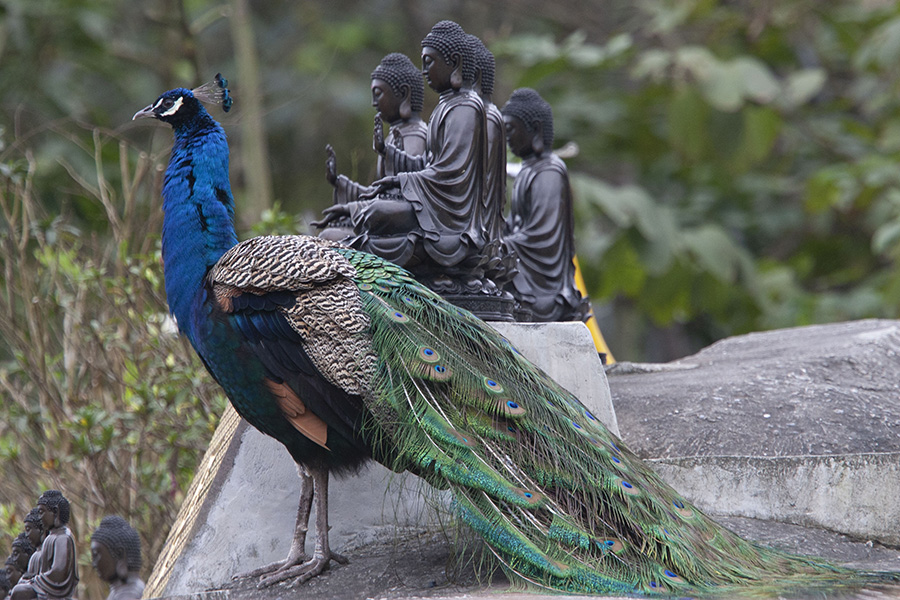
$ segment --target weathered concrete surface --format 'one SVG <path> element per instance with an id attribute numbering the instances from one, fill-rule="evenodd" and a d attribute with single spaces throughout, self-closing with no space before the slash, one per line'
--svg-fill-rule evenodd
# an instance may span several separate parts
<path id="1" fill-rule="evenodd" d="M 147 583 L 146 597 L 181 595 L 217 587 L 229 581 L 233 575 L 286 557 L 295 520 L 300 487 L 295 465 L 282 445 L 251 428 L 229 408 L 177 519 L 160 559 Z M 401 535 L 416 534 L 432 526 L 439 516 L 431 507 L 440 500 L 413 476 L 395 474 L 374 463 L 358 475 L 331 482 L 329 497 L 332 547 L 341 553 L 368 544 L 389 543 Z M 502 324 L 497 327 L 521 352 L 577 396 L 613 431 L 618 431 L 605 374 L 588 330 L 581 322 L 534 325 Z M 315 531 L 313 517 L 307 545 L 310 549 Z"/>
<path id="2" fill-rule="evenodd" d="M 723 340 L 689 357 L 660 366 L 616 365 L 608 373 L 619 425 L 631 449 L 652 460 L 663 477 L 700 507 L 712 513 L 761 518 L 826 528 L 861 538 L 900 546 L 900 397 L 900 321 L 868 320 L 752 334 Z"/>
<path id="3" fill-rule="evenodd" d="M 424 535 L 371 544 L 351 550 L 350 564 L 336 566 L 319 577 L 293 589 L 283 584 L 266 590 L 257 590 L 252 582 L 245 580 L 225 585 L 213 591 L 188 594 L 169 600 L 276 600 L 291 598 L 315 598 L 319 600 L 361 600 L 369 598 L 390 600 L 428 598 L 432 600 L 560 600 L 581 597 L 516 591 L 499 575 L 490 582 L 479 582 L 471 567 L 454 570 L 454 547 L 443 536 Z M 720 521 L 744 537 L 789 551 L 813 555 L 860 569 L 887 571 L 900 571 L 900 551 L 878 545 L 852 541 L 844 536 L 821 530 L 744 518 L 725 518 Z M 900 598 L 900 589 L 878 592 L 867 590 L 861 594 L 780 596 L 786 598 L 845 600 L 852 598 Z"/>

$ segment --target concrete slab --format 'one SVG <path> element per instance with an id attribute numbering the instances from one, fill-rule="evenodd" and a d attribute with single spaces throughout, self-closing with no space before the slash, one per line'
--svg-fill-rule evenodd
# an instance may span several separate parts
<path id="1" fill-rule="evenodd" d="M 169 600 L 273 600 L 290 597 L 323 600 L 371 599 L 398 600 L 428 599 L 433 600 L 559 600 L 585 597 L 541 593 L 513 588 L 501 576 L 490 582 L 478 581 L 471 566 L 454 570 L 454 547 L 445 537 L 428 535 L 371 544 L 355 549 L 349 565 L 334 567 L 316 579 L 294 588 L 282 584 L 266 590 L 257 590 L 251 581 L 233 582 L 216 589 L 174 597 Z M 723 518 L 722 523 L 745 537 L 789 551 L 814 555 L 864 570 L 900 571 L 900 551 L 875 544 L 854 542 L 845 536 L 826 531 L 746 518 Z M 800 594 L 805 599 L 848 600 L 852 598 L 900 598 L 900 588 L 877 588 L 847 595 Z"/>
<path id="2" fill-rule="evenodd" d="M 249 426 L 228 407 L 162 553 L 147 583 L 145 597 L 184 595 L 221 586 L 231 580 L 231 576 L 286 557 L 295 519 L 300 486 L 295 466 L 284 447 Z M 374 463 L 357 475 L 331 482 L 329 495 L 332 545 L 338 552 L 352 552 L 353 548 L 416 536 L 435 529 L 441 515 L 433 509 L 442 501 L 414 476 L 395 474 Z M 588 329 L 582 323 L 522 324 L 497 323 L 497 328 L 516 348 L 578 397 L 612 430 L 618 432 L 605 375 Z"/>
<path id="3" fill-rule="evenodd" d="M 900 428 L 900 321 L 868 320 L 750 334 L 720 341 L 692 356 L 662 365 L 618 364 L 607 371 L 624 440 L 643 457 L 652 460 L 663 478 L 703 509 L 711 513 L 769 519 L 829 529 L 861 538 L 900 546 Z"/>

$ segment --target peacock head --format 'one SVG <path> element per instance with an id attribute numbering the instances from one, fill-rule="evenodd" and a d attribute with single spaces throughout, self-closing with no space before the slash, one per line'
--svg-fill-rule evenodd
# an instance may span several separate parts
<path id="1" fill-rule="evenodd" d="M 133 120 L 144 118 L 156 118 L 175 127 L 190 120 L 205 111 L 200 101 L 222 105 L 224 111 L 228 112 L 232 106 L 233 100 L 227 87 L 227 80 L 217 73 L 215 80 L 192 90 L 181 88 L 170 90 L 160 95 L 154 103 L 139 111 L 133 116 Z"/>

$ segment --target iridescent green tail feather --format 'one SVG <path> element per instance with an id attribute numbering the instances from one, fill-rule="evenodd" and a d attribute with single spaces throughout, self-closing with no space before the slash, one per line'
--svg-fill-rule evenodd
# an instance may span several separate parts
<path id="1" fill-rule="evenodd" d="M 450 487 L 459 516 L 482 537 L 509 572 L 533 584 L 566 592 L 664 595 L 722 592 L 736 586 L 837 585 L 862 581 L 865 576 L 811 559 L 789 555 L 748 542 L 716 524 L 663 482 L 575 398 L 527 361 L 505 338 L 464 310 L 457 308 L 417 283 L 404 271 L 371 255 L 338 249 L 355 267 L 363 305 L 370 318 L 378 368 L 368 405 L 377 420 L 376 456 L 390 456 L 395 469 L 410 469 L 441 488 Z"/>

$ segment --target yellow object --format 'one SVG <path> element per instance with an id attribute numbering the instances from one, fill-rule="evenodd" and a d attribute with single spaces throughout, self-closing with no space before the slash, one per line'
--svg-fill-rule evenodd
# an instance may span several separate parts
<path id="1" fill-rule="evenodd" d="M 606 364 L 613 364 L 616 362 L 603 337 L 603 336 L 592 313 L 586 324 L 592 336 L 596 350 L 606 355 Z M 586 299 L 588 295 L 577 257 L 576 255 L 573 259 L 575 267 L 575 282 L 576 286 L 581 293 Z"/>

